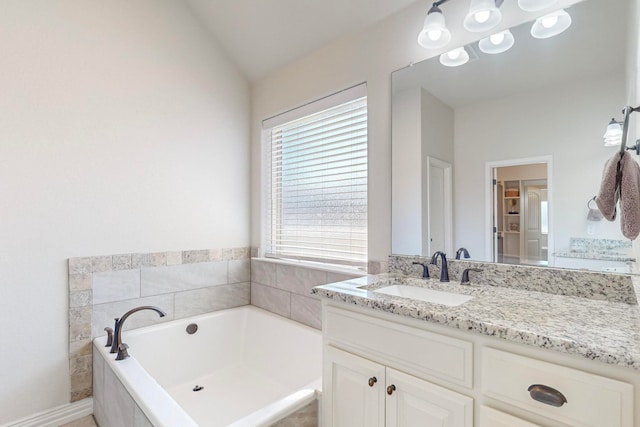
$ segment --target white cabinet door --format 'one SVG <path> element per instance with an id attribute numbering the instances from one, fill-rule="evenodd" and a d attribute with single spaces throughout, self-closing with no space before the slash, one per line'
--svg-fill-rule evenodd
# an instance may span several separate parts
<path id="1" fill-rule="evenodd" d="M 386 390 L 387 394 L 386 411 L 386 427 L 473 427 L 473 399 L 387 367 L 386 374 Z"/>
<path id="2" fill-rule="evenodd" d="M 325 351 L 323 395 L 323 418 L 325 427 L 384 427 L 385 375 L 385 368 L 381 365 L 332 347 L 326 346 Z"/>
<path id="3" fill-rule="evenodd" d="M 480 406 L 480 423 L 479 427 L 541 427 L 537 424 L 532 423 L 485 406 Z"/>

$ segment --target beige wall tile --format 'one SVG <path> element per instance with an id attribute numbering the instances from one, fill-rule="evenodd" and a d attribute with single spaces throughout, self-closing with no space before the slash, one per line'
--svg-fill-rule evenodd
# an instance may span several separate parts
<path id="1" fill-rule="evenodd" d="M 83 340 L 91 338 L 91 328 L 92 306 L 83 306 L 85 307 L 69 308 L 69 337 L 70 341 L 74 341 Z"/>
<path id="2" fill-rule="evenodd" d="M 69 354 L 70 358 L 76 357 L 80 357 L 92 354 L 92 341 L 89 339 L 82 340 L 76 341 L 69 343 Z"/>
<path id="3" fill-rule="evenodd" d="M 244 247 L 240 248 L 233 248 L 232 251 L 232 258 L 235 260 L 248 259 L 249 257 L 249 250 L 251 250 L 247 247 Z"/>
<path id="4" fill-rule="evenodd" d="M 178 265 L 182 264 L 182 252 L 180 251 L 173 251 L 171 252 L 167 252 L 166 255 L 166 264 L 169 265 Z"/>
<path id="5" fill-rule="evenodd" d="M 331 283 L 343 281 L 348 280 L 359 277 L 365 276 L 367 274 L 363 272 L 359 274 L 349 274 L 343 273 L 327 272 L 327 283 Z"/>
<path id="6" fill-rule="evenodd" d="M 92 290 L 83 290 L 81 291 L 71 291 L 69 294 L 69 307 L 73 308 L 87 306 L 92 304 Z"/>
<path id="7" fill-rule="evenodd" d="M 75 258 L 69 258 L 68 265 L 69 270 L 69 274 L 76 274 L 91 273 L 91 257 L 77 257 Z"/>
<path id="8" fill-rule="evenodd" d="M 71 291 L 92 290 L 92 273 L 81 273 L 79 274 L 69 274 L 69 290 Z"/>
<path id="9" fill-rule="evenodd" d="M 118 255 L 112 255 L 112 261 L 113 269 L 114 271 L 123 270 L 127 270 L 132 268 L 132 254 L 120 254 Z"/>
<path id="10" fill-rule="evenodd" d="M 183 264 L 198 263 L 203 263 L 209 261 L 209 250 L 193 250 L 189 251 L 182 251 L 182 260 Z"/>
<path id="11" fill-rule="evenodd" d="M 150 253 L 149 256 L 149 262 L 151 266 L 163 266 L 167 265 L 167 253 L 165 252 L 158 252 L 156 253 Z"/>
<path id="12" fill-rule="evenodd" d="M 91 257 L 91 270 L 93 273 L 100 272 L 112 271 L 113 267 L 112 266 L 112 256 L 98 256 L 96 257 Z"/>
<path id="13" fill-rule="evenodd" d="M 209 260 L 212 261 L 219 261 L 223 260 L 223 258 L 222 249 L 210 249 L 209 252 Z"/>

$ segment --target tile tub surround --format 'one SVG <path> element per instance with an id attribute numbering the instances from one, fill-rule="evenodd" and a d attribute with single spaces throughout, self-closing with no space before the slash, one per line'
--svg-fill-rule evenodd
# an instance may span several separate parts
<path id="1" fill-rule="evenodd" d="M 474 285 L 466 286 L 451 282 L 443 284 L 436 279 L 428 280 L 395 274 L 381 274 L 315 287 L 312 292 L 321 297 L 353 305 L 425 321 L 532 346 L 580 356 L 592 360 L 633 369 L 640 369 L 640 334 L 637 329 L 640 322 L 640 306 L 532 291 L 505 287 Z M 377 293 L 371 291 L 390 284 L 400 278 L 406 280 L 405 284 L 473 296 L 474 298 L 456 307 L 451 307 Z"/>
<path id="2" fill-rule="evenodd" d="M 167 316 L 159 318 L 157 314 L 149 311 L 140 312 L 128 319 L 125 328 L 130 329 L 155 323 L 238 306 L 250 304 L 250 248 L 230 248 L 150 253 L 139 253 L 89 257 L 70 258 L 68 262 L 69 306 L 69 360 L 71 384 L 71 402 L 92 396 L 92 362 L 91 339 L 104 334 L 103 328 L 108 326 L 113 328 L 114 318 L 120 316 L 130 309 L 142 305 L 156 305 L 167 312 Z"/>
<path id="3" fill-rule="evenodd" d="M 321 305 L 319 300 L 310 293 L 314 286 L 346 280 L 364 275 L 364 273 L 356 273 L 350 274 L 327 271 L 321 267 L 311 267 L 262 258 L 252 258 L 251 263 L 251 304 L 262 308 L 279 315 L 286 317 L 317 329 L 321 329 Z"/>
<path id="4" fill-rule="evenodd" d="M 448 260 L 450 282 L 459 282 L 463 270 L 467 268 L 479 268 L 484 270 L 480 273 L 471 273 L 470 278 L 473 284 L 496 286 L 554 294 L 638 305 L 638 303 L 631 275 L 606 273 L 592 271 L 561 269 L 555 268 L 481 262 L 462 260 Z M 389 272 L 409 275 L 416 277 L 420 277 L 422 270 L 420 266 L 412 265 L 412 262 L 429 262 L 431 258 L 418 256 L 391 255 L 389 259 Z M 439 266 L 429 265 L 431 277 L 438 278 L 440 274 Z"/>

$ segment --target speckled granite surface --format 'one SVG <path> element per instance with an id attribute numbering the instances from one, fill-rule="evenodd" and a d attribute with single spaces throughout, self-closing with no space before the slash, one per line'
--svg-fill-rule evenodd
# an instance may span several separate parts
<path id="1" fill-rule="evenodd" d="M 630 240 L 599 239 L 587 238 L 570 238 L 570 243 L 569 248 L 557 251 L 553 255 L 557 257 L 600 260 L 608 261 L 629 262 L 635 262 L 635 258 L 632 254 L 632 244 Z"/>
<path id="2" fill-rule="evenodd" d="M 376 310 L 413 318 L 538 347 L 582 356 L 588 359 L 640 370 L 640 307 L 636 305 L 603 301 L 502 287 L 476 285 L 464 286 L 452 282 L 442 283 L 436 280 L 427 280 L 395 274 L 381 274 L 315 287 L 311 293 L 326 298 Z M 475 296 L 472 300 L 455 307 L 451 307 L 376 293 L 374 290 L 400 281 L 404 284 Z"/>
<path id="3" fill-rule="evenodd" d="M 522 265 L 492 263 L 462 260 L 448 260 L 449 277 L 451 281 L 459 281 L 463 270 L 470 267 L 483 269 L 482 273 L 471 273 L 471 282 L 477 284 L 503 287 L 561 295 L 632 304 L 638 304 L 632 281 L 631 275 L 617 274 L 580 270 L 574 270 Z M 428 258 L 417 256 L 391 255 L 389 259 L 389 272 L 419 277 L 422 271 L 422 267 L 411 264 L 415 262 L 426 262 Z M 440 276 L 440 266 L 429 265 L 430 276 L 436 278 Z"/>

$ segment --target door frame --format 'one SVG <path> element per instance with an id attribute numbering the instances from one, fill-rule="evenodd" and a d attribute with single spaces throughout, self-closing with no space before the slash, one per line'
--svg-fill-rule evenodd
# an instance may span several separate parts
<path id="1" fill-rule="evenodd" d="M 550 208 L 548 213 L 549 217 L 548 242 L 548 265 L 553 267 L 554 239 L 554 217 L 555 205 L 553 201 L 553 183 L 552 178 L 553 160 L 553 156 L 549 155 L 533 157 L 485 162 L 485 247 L 486 261 L 493 262 L 498 262 L 494 258 L 493 243 L 494 239 L 493 224 L 497 224 L 497 212 L 493 208 L 493 199 L 492 195 L 493 185 L 493 177 L 492 173 L 495 168 L 541 163 L 545 163 L 547 167 L 547 181 L 548 201 Z"/>
<path id="2" fill-rule="evenodd" d="M 427 213 L 427 224 L 426 224 L 428 240 L 427 241 L 428 249 L 427 254 L 433 253 L 430 237 L 431 235 L 431 207 L 430 186 L 431 168 L 436 167 L 443 170 L 444 186 L 443 192 L 444 198 L 444 235 L 445 253 L 453 253 L 453 196 L 452 173 L 452 164 L 436 158 L 432 156 L 427 156 L 426 169 L 426 176 L 428 180 L 426 187 Z"/>

